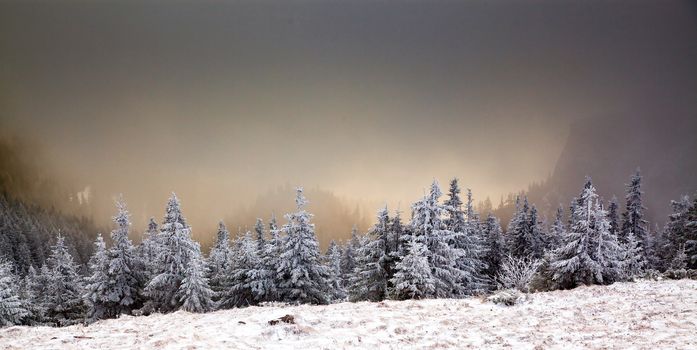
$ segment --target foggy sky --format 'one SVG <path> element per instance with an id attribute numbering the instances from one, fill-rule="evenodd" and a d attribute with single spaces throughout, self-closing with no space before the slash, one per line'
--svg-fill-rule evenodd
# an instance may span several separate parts
<path id="1" fill-rule="evenodd" d="M 693 2 L 649 1 L 428 1 L 250 1 L 228 2 L 4 2 L 0 2 L 0 127 L 41 143 L 61 172 L 94 189 L 104 203 L 122 192 L 141 222 L 150 215 L 160 218 L 169 192 L 176 191 L 194 225 L 209 227 L 238 208 L 251 206 L 257 195 L 286 184 L 327 189 L 342 197 L 372 204 L 385 202 L 407 208 L 435 178 L 443 183 L 455 175 L 481 199 L 489 195 L 496 204 L 500 195 L 522 189 L 549 176 L 562 149 L 571 121 L 621 114 L 630 122 L 633 112 L 668 104 L 677 111 L 697 111 L 697 8 Z"/>

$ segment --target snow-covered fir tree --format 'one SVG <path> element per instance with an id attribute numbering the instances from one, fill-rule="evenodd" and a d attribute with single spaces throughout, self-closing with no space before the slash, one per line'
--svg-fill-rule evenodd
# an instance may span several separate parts
<path id="1" fill-rule="evenodd" d="M 107 305 L 111 310 L 106 313 L 110 315 L 118 315 L 124 313 L 129 314 L 133 309 L 138 308 L 142 305 L 141 293 L 145 283 L 144 265 L 137 254 L 133 245 L 128 236 L 130 225 L 130 215 L 123 199 L 118 199 L 117 204 L 118 214 L 112 218 L 117 227 L 111 232 L 112 246 L 108 251 L 109 264 L 108 275 L 110 283 L 108 288 L 105 292 L 105 298 L 111 302 Z"/>
<path id="2" fill-rule="evenodd" d="M 662 263 L 663 267 L 669 267 L 678 251 L 675 247 L 683 247 L 683 253 L 687 239 L 687 222 L 688 224 L 687 214 L 690 207 L 690 201 L 688 195 L 682 195 L 678 201 L 671 201 L 672 212 L 669 216 L 663 231 L 663 241 L 658 250 L 658 254 Z"/>
<path id="3" fill-rule="evenodd" d="M 597 251 L 599 246 L 598 237 L 595 227 L 595 205 L 598 197 L 592 184 L 584 189 L 573 214 L 574 224 L 565 236 L 561 247 L 554 252 L 554 258 L 550 265 L 553 280 L 562 288 L 570 288 L 582 284 L 589 285 L 602 280 L 603 272 L 603 267 L 598 261 Z"/>
<path id="4" fill-rule="evenodd" d="M 254 305 L 269 298 L 273 294 L 275 287 L 273 271 L 266 268 L 263 258 L 260 254 L 264 254 L 266 249 L 265 245 L 260 251 L 259 245 L 252 237 L 252 233 L 248 232 L 239 239 L 235 247 L 233 262 L 230 270 L 227 274 L 223 296 L 220 301 L 220 307 L 224 308 Z"/>
<path id="5" fill-rule="evenodd" d="M 527 235 L 529 221 L 528 219 L 529 205 L 526 197 L 521 205 L 520 197 L 517 197 L 515 204 L 515 211 L 508 225 L 506 233 L 506 243 L 510 255 L 514 257 L 522 258 L 526 257 L 527 243 Z"/>
<path id="6" fill-rule="evenodd" d="M 638 169 L 635 174 L 631 177 L 630 182 L 627 187 L 625 211 L 622 215 L 622 224 L 620 234 L 620 242 L 626 243 L 628 234 L 632 231 L 643 250 L 644 259 L 646 258 L 645 253 L 649 243 L 647 231 L 647 222 L 644 217 L 642 199 L 643 192 L 641 188 L 642 177 Z"/>
<path id="7" fill-rule="evenodd" d="M 385 299 L 387 295 L 388 287 L 388 282 L 391 277 L 391 271 L 388 270 L 393 257 L 388 252 L 390 222 L 387 207 L 378 210 L 377 221 L 373 227 L 369 230 L 366 244 L 360 246 L 356 252 L 356 266 L 350 280 L 349 293 L 349 300 L 354 301 L 364 300 L 379 301 Z"/>
<path id="8" fill-rule="evenodd" d="M 680 245 L 677 250 L 674 256 L 669 265 L 670 270 L 681 270 L 686 268 L 687 266 L 688 257 L 685 251 L 684 245 Z"/>
<path id="9" fill-rule="evenodd" d="M 54 246 L 52 246 L 49 258 L 47 260 L 47 269 L 42 271 L 46 277 L 46 284 L 43 297 L 46 318 L 49 323 L 59 326 L 70 325 L 81 321 L 84 316 L 85 306 L 83 299 L 83 287 L 82 278 L 78 272 L 78 267 L 69 251 L 64 238 L 59 232 Z"/>
<path id="10" fill-rule="evenodd" d="M 223 221 L 220 221 L 218 225 L 218 230 L 216 236 L 216 241 L 214 245 L 211 249 L 206 264 L 206 269 L 207 275 L 211 289 L 217 294 L 221 293 L 223 290 L 224 279 L 230 268 L 233 256 L 230 244 L 230 238 L 229 233 Z M 214 299 L 219 299 L 219 295 L 215 295 Z"/>
<path id="11" fill-rule="evenodd" d="M 110 260 L 107 254 L 106 246 L 101 234 L 98 234 L 97 238 L 94 243 L 94 252 L 88 263 L 90 275 L 86 279 L 85 293 L 84 295 L 88 309 L 87 314 L 87 321 L 92 322 L 97 320 L 115 316 L 114 310 L 111 306 L 113 303 L 108 296 L 111 285 L 109 274 L 109 264 Z"/>
<path id="12" fill-rule="evenodd" d="M 622 244 L 622 261 L 621 266 L 622 278 L 629 279 L 639 276 L 646 264 L 646 262 L 643 257 L 643 250 L 632 231 L 625 238 L 626 242 Z"/>
<path id="13" fill-rule="evenodd" d="M 442 193 L 435 179 L 428 194 L 421 200 L 412 205 L 412 219 L 410 223 L 414 235 L 420 237 L 426 246 L 428 262 L 435 282 L 433 297 L 453 297 L 465 294 L 465 290 L 460 282 L 466 278 L 465 273 L 457 267 L 457 261 L 464 256 L 464 252 L 450 244 L 453 240 L 454 233 L 448 229 L 443 221 L 445 214 L 445 208 L 438 202 Z"/>
<path id="14" fill-rule="evenodd" d="M 545 231 L 545 226 L 543 220 L 538 216 L 538 212 L 536 206 L 532 205 L 529 216 L 525 240 L 526 244 L 524 249 L 525 255 L 535 259 L 540 259 L 544 256 L 545 248 L 548 244 L 544 241 L 548 234 Z"/>
<path id="15" fill-rule="evenodd" d="M 157 310 L 161 312 L 168 312 L 175 311 L 182 306 L 182 296 L 180 290 L 182 282 L 192 270 L 189 266 L 194 259 L 202 259 L 199 245 L 191 239 L 190 229 L 181 211 L 180 202 L 173 193 L 168 202 L 160 233 L 161 245 L 161 250 L 158 256 L 158 270 L 156 276 L 150 281 L 145 290 L 150 299 L 149 309 Z"/>
<path id="16" fill-rule="evenodd" d="M 610 225 L 610 232 L 615 235 L 619 237 L 621 229 L 620 225 L 618 201 L 616 197 L 617 196 L 613 196 L 608 205 L 608 218 Z"/>
<path id="17" fill-rule="evenodd" d="M 558 248 L 561 244 L 564 236 L 566 232 L 566 228 L 564 224 L 564 214 L 563 209 L 560 205 L 557 209 L 555 215 L 555 219 L 550 227 L 546 242 L 546 250 L 550 252 Z"/>
<path id="18" fill-rule="evenodd" d="M 215 309 L 215 304 L 212 297 L 214 293 L 211 289 L 205 276 L 205 264 L 199 251 L 199 254 L 194 254 L 186 268 L 185 276 L 177 292 L 181 305 L 181 309 L 190 312 L 197 312 L 197 313 L 209 311 Z"/>
<path id="19" fill-rule="evenodd" d="M 501 226 L 498 218 L 489 213 L 483 227 L 483 234 L 486 239 L 487 251 L 485 255 L 485 261 L 487 266 L 486 275 L 492 278 L 497 275 L 502 260 L 505 256 L 505 251 Z"/>
<path id="20" fill-rule="evenodd" d="M 21 300 L 18 285 L 19 278 L 13 272 L 13 267 L 8 261 L 0 260 L 0 326 L 10 326 L 20 324 L 25 317 L 29 316 L 29 312 L 25 307 L 23 300 Z"/>
<path id="21" fill-rule="evenodd" d="M 464 213 L 458 203 L 462 203 L 458 195 L 460 191 L 456 179 L 451 182 L 448 198 L 444 204 L 446 211 L 446 227 L 452 234 L 451 246 L 460 251 L 461 255 L 456 261 L 457 268 L 462 271 L 462 280 L 458 281 L 462 294 L 475 294 L 489 289 L 490 281 L 486 276 L 487 264 L 486 258 L 488 251 L 487 238 L 481 225 L 479 217 L 474 208 L 473 198 L 471 189 L 467 189 L 467 196 Z"/>
<path id="22" fill-rule="evenodd" d="M 325 256 L 326 263 L 329 268 L 330 276 L 329 282 L 330 288 L 330 292 L 333 292 L 332 300 L 344 300 L 346 297 L 346 293 L 341 274 L 341 264 L 342 250 L 333 239 L 330 243 Z"/>
<path id="23" fill-rule="evenodd" d="M 610 223 L 607 216 L 607 211 L 604 209 L 600 200 L 596 200 L 593 206 L 593 215 L 594 227 L 598 246 L 596 252 L 595 257 L 601 269 L 601 278 L 597 278 L 597 283 L 608 284 L 612 283 L 622 278 L 622 271 L 623 259 L 625 258 L 624 251 L 620 245 L 617 235 L 611 233 Z"/>
<path id="24" fill-rule="evenodd" d="M 687 256 L 687 268 L 692 269 L 697 269 L 697 196 L 695 196 L 691 205 L 686 214 L 685 233 L 684 232 L 685 240 L 684 249 Z"/>
<path id="25" fill-rule="evenodd" d="M 392 298 L 400 300 L 407 299 L 421 299 L 430 297 L 436 294 L 435 287 L 436 281 L 432 275 L 428 260 L 426 246 L 422 242 L 424 236 L 411 235 L 411 239 L 406 246 L 406 255 L 397 263 L 395 274 L 391 281 L 394 286 L 392 293 L 391 291 Z"/>
<path id="26" fill-rule="evenodd" d="M 283 251 L 278 261 L 277 272 L 280 277 L 280 281 L 277 287 L 282 301 L 300 303 L 326 304 L 329 300 L 327 293 L 329 289 L 329 273 L 326 266 L 321 264 L 319 246 L 314 230 L 314 226 L 311 222 L 312 214 L 308 213 L 304 208 L 307 203 L 301 187 L 296 190 L 296 198 L 297 212 L 284 215 L 289 222 L 283 226 L 282 231 L 285 235 L 283 243 Z"/>
<path id="27" fill-rule="evenodd" d="M 38 271 L 31 265 L 28 272 L 24 279 L 24 297 L 26 301 L 26 307 L 30 314 L 25 319 L 25 323 L 29 325 L 42 325 L 48 323 L 46 316 L 47 312 L 46 292 L 48 284 L 48 278 L 50 274 L 47 265 L 43 265 Z"/>
<path id="28" fill-rule="evenodd" d="M 152 279 L 157 268 L 157 259 L 160 248 L 158 225 L 154 218 L 152 216 L 149 220 L 147 229 L 144 234 L 141 242 L 137 248 L 137 253 L 144 265 L 144 269 L 143 273 L 145 277 L 144 280 L 148 281 Z"/>
<path id="29" fill-rule="evenodd" d="M 359 244 L 358 231 L 355 225 L 352 229 L 351 235 L 351 239 L 346 243 L 342 253 L 341 266 L 341 275 L 344 286 L 350 286 L 350 279 L 356 266 L 356 252 L 359 248 Z"/>

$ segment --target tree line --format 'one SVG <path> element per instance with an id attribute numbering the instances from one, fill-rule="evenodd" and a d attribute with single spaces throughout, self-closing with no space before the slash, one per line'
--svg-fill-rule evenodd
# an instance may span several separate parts
<path id="1" fill-rule="evenodd" d="M 378 211 L 375 224 L 363 235 L 354 228 L 350 240 L 339 244 L 332 240 L 325 254 L 321 253 L 312 222 L 313 215 L 305 210 L 307 202 L 301 187 L 296 190 L 296 211 L 285 215 L 285 223 L 281 226 L 273 216 L 267 226 L 258 218 L 253 230 L 232 239 L 223 222 L 219 224 L 216 242 L 207 257 L 202 254 L 200 246 L 192 237 L 178 198 L 173 194 L 169 200 L 161 224 L 151 219 L 142 241 L 136 245 L 128 238 L 131 230 L 130 215 L 122 198 L 118 202 L 109 248 L 100 234 L 97 238 L 85 272 L 75 260 L 73 250 L 59 231 L 42 265 L 28 264 L 28 268 L 4 251 L 0 268 L 0 323 L 61 326 L 116 317 L 122 314 L 142 315 L 178 311 L 202 312 L 274 302 L 322 304 L 345 301 L 377 301 L 388 299 L 457 298 L 487 293 L 504 288 L 538 291 L 626 281 L 653 271 L 680 271 L 697 268 L 697 197 L 691 203 L 687 195 L 672 203 L 673 210 L 663 230 L 650 234 L 642 203 L 641 176 L 638 172 L 630 178 L 622 212 L 616 199 L 606 202 L 599 197 L 590 179 L 586 181 L 578 197 L 573 198 L 567 210 L 560 207 L 550 224 L 524 196 L 517 199 L 515 212 L 504 233 L 498 218 L 489 213 L 483 219 L 475 209 L 471 191 L 467 190 L 463 202 L 458 179 L 452 180 L 445 198 L 437 182 L 433 182 L 427 194 L 412 205 L 409 220 L 403 222 L 401 211 L 392 213 L 385 207 Z"/>

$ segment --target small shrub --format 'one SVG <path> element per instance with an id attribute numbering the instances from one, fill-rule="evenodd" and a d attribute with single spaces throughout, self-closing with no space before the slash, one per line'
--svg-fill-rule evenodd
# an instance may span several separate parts
<path id="1" fill-rule="evenodd" d="M 522 300 L 522 296 L 521 292 L 515 289 L 504 289 L 506 290 L 501 290 L 489 296 L 486 300 L 495 304 L 507 306 L 512 306 L 518 303 Z"/>
<path id="2" fill-rule="evenodd" d="M 664 275 L 666 278 L 675 280 L 687 278 L 688 274 L 687 270 L 683 269 L 671 269 L 666 271 Z"/>
<path id="3" fill-rule="evenodd" d="M 528 292 L 529 290 L 530 284 L 543 262 L 538 259 L 533 259 L 528 257 L 522 258 L 516 258 L 509 255 L 503 259 L 500 270 L 495 279 L 500 289 L 510 289 L 514 288 L 522 292 Z"/>

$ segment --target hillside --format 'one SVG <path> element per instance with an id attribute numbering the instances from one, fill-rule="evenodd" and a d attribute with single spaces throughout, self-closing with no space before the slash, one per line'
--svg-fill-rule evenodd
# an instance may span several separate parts
<path id="1" fill-rule="evenodd" d="M 343 303 L 326 306 L 267 306 L 228 310 L 202 314 L 192 314 L 180 311 L 172 314 L 143 317 L 124 316 L 119 319 L 100 321 L 87 327 L 81 325 L 62 328 L 34 327 L 11 327 L 0 330 L 0 348 L 13 349 L 47 348 L 56 349 L 98 349 L 149 348 L 203 349 L 224 348 L 244 349 L 431 348 L 509 348 L 522 349 L 545 348 L 665 348 L 688 349 L 697 347 L 694 331 L 697 327 L 697 280 L 643 281 L 602 286 L 583 287 L 572 290 L 532 294 L 521 304 L 509 307 L 495 305 L 476 298 L 459 300 L 387 301 L 379 303 Z M 294 323 L 279 322 L 272 326 L 268 322 L 290 314 Z"/>

